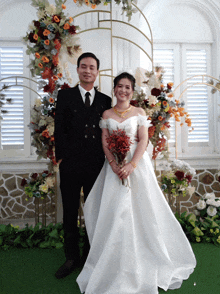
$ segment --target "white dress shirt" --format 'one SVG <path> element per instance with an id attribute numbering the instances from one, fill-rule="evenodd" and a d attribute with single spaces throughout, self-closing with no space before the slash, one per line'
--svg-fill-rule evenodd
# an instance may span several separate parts
<path id="1" fill-rule="evenodd" d="M 95 89 L 93 88 L 89 91 L 85 90 L 81 85 L 78 85 L 83 101 L 85 104 L 85 99 L 86 99 L 85 95 L 88 91 L 90 94 L 90 98 L 89 96 L 90 100 L 90 104 L 91 106 L 94 100 L 95 94 Z"/>

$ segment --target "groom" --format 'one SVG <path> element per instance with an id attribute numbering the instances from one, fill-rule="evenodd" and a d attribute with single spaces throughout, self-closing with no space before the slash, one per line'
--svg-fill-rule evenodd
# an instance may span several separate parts
<path id="1" fill-rule="evenodd" d="M 77 65 L 77 72 L 80 80 L 80 84 L 74 87 L 59 91 L 57 101 L 55 116 L 55 147 L 56 159 L 60 164 L 60 185 L 62 197 L 63 209 L 64 241 L 64 246 L 66 261 L 58 270 L 55 275 L 58 279 L 69 275 L 75 267 L 79 265 L 80 260 L 78 244 L 78 232 L 77 223 L 80 193 L 82 186 L 84 194 L 85 201 L 104 163 L 104 154 L 102 149 L 101 134 L 101 130 L 99 127 L 99 122 L 103 112 L 111 107 L 111 98 L 95 89 L 94 83 L 99 73 L 99 59 L 92 53 L 88 52 L 83 54 L 78 58 Z"/>

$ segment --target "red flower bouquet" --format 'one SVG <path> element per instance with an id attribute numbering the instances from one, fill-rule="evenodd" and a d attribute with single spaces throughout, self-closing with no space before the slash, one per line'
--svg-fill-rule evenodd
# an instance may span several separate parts
<path id="1" fill-rule="evenodd" d="M 126 135 L 126 132 L 120 129 L 116 129 L 118 130 L 114 130 L 110 136 L 106 139 L 108 144 L 108 148 L 112 154 L 113 154 L 116 159 L 117 164 L 121 167 L 123 166 L 125 162 L 125 158 L 127 154 L 130 150 L 130 146 L 132 143 L 132 142 L 129 136 Z M 124 186 L 124 182 L 122 179 L 122 183 Z"/>

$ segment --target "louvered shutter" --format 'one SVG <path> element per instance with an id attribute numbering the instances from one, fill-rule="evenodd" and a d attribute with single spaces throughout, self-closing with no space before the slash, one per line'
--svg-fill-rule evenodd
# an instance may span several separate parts
<path id="1" fill-rule="evenodd" d="M 165 85 L 170 82 L 173 82 L 174 84 L 174 50 L 172 49 L 154 49 L 154 64 L 157 66 L 161 66 L 164 68 L 165 72 L 163 76 L 163 84 Z M 169 142 L 174 142 L 175 140 L 175 122 L 173 118 L 171 118 L 169 122 L 170 122 L 171 127 L 169 128 L 170 134 L 170 138 Z"/>
<path id="2" fill-rule="evenodd" d="M 191 88 L 187 89 L 187 110 L 192 120 L 192 126 L 194 127 L 194 131 L 188 134 L 188 142 L 208 142 L 209 140 L 208 107 L 208 90 L 206 85 L 196 85 Z M 192 50 L 186 49 L 186 63 L 187 79 L 195 75 L 203 74 L 207 74 L 207 57 L 206 50 Z M 191 86 L 193 83 L 198 82 L 196 83 L 202 82 L 202 77 L 196 77 L 187 82 L 187 86 Z M 203 81 L 207 81 L 206 79 Z"/>
<path id="3" fill-rule="evenodd" d="M 1 144 L 0 149 L 24 149 L 24 117 L 23 94 L 23 87 L 13 86 L 5 91 L 6 98 L 12 98 L 12 104 L 8 104 L 3 108 L 9 112 L 2 115 L 3 119 L 1 122 Z M 11 76 L 23 76 L 23 68 L 24 60 L 23 47 L 0 47 L 0 79 L 5 78 Z M 15 79 L 5 79 L 1 84 L 11 85 L 15 83 Z M 23 84 L 23 79 L 19 77 L 17 81 L 19 84 Z"/>

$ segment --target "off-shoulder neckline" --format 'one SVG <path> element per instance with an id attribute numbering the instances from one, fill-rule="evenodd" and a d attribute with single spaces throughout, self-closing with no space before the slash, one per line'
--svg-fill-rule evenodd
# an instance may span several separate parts
<path id="1" fill-rule="evenodd" d="M 144 116 L 140 114 L 137 115 L 133 116 L 132 116 L 128 118 L 121 122 L 119 122 L 113 118 L 109 118 L 105 119 L 102 118 L 102 120 L 106 121 L 109 120 L 113 120 L 119 124 L 121 124 L 128 120 L 132 118 L 142 117 L 145 118 L 143 117 L 148 118 L 148 116 Z"/>

